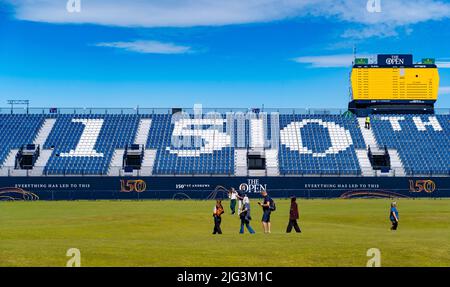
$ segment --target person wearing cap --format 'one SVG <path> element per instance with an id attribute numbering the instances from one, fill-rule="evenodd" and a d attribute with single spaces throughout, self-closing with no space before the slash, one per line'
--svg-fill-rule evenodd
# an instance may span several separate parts
<path id="1" fill-rule="evenodd" d="M 299 218 L 299 213 L 295 195 L 291 197 L 290 214 L 289 221 L 286 232 L 291 233 L 293 227 L 297 233 L 300 233 L 301 231 L 297 221 Z"/>
<path id="2" fill-rule="evenodd" d="M 243 199 L 243 203 L 242 208 L 239 214 L 241 221 L 240 234 L 243 234 L 244 232 L 244 226 L 246 227 L 250 234 L 254 234 L 255 232 L 251 226 L 250 225 L 251 218 L 250 211 L 250 201 L 247 195 L 244 195 Z"/>
<path id="3" fill-rule="evenodd" d="M 391 229 L 392 230 L 397 230 L 399 219 L 399 213 L 397 209 L 397 203 L 392 201 L 390 211 L 390 215 L 389 217 L 392 224 Z"/>
<path id="4" fill-rule="evenodd" d="M 263 190 L 265 191 L 260 192 L 264 199 L 263 203 L 259 202 L 257 203 L 262 207 L 263 211 L 262 222 L 264 233 L 271 233 L 271 225 L 270 220 L 271 210 L 272 212 L 271 206 L 273 205 L 273 201 L 268 195 L 267 191 Z"/>

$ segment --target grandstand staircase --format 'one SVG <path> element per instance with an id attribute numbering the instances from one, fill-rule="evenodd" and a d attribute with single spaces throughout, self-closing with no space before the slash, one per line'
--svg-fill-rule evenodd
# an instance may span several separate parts
<path id="1" fill-rule="evenodd" d="M 15 170 L 14 170 L 16 158 L 16 156 L 19 150 L 17 149 L 12 149 L 3 163 L 0 169 L 0 176 L 3 176 L 14 175 Z"/>
<path id="2" fill-rule="evenodd" d="M 253 118 L 255 119 L 250 119 L 250 132 L 251 130 L 250 137 L 250 145 L 251 149 L 258 150 L 262 150 L 264 147 L 264 131 L 263 120 L 261 119 Z"/>
<path id="3" fill-rule="evenodd" d="M 149 149 L 145 149 L 140 170 L 133 170 L 133 172 L 128 175 L 135 176 L 139 175 L 144 176 L 148 176 L 152 175 L 153 167 L 154 163 L 156 159 L 156 150 Z M 110 176 L 120 176 L 124 175 L 123 164 L 123 158 L 125 153 L 125 149 L 116 149 L 110 163 L 108 174 Z M 136 135 L 134 140 L 134 144 L 141 145 L 145 147 L 147 144 L 148 137 L 150 132 L 150 128 L 152 123 L 152 119 L 141 119 L 139 123 Z"/>
<path id="4" fill-rule="evenodd" d="M 49 150 L 41 149 L 39 156 L 34 164 L 33 168 L 29 170 L 15 169 L 16 161 L 16 156 L 20 149 L 12 149 L 8 155 L 3 165 L 0 169 L 0 176 L 8 176 L 6 175 L 14 176 L 40 176 L 44 174 L 44 169 L 48 161 L 51 156 L 53 151 Z M 43 147 L 48 137 L 54 126 L 56 119 L 52 118 L 50 119 L 45 119 L 41 127 L 33 140 L 33 144 Z"/>
<path id="5" fill-rule="evenodd" d="M 138 173 L 142 176 L 148 176 L 152 175 L 154 163 L 156 159 L 156 150 L 152 149 L 145 149 L 144 152 L 144 156 L 143 156 L 141 169 Z M 148 139 L 149 134 L 152 121 L 151 119 L 141 119 L 135 139 L 135 144 L 140 144 L 146 146 Z"/>
<path id="6" fill-rule="evenodd" d="M 367 150 L 365 149 L 356 149 L 356 153 L 359 163 L 361 170 L 362 176 L 375 176 L 376 172 L 372 167 L 372 166 L 369 159 Z"/>
<path id="7" fill-rule="evenodd" d="M 266 160 L 266 166 L 267 176 L 280 176 L 279 169 L 278 150 L 274 149 L 267 149 L 269 150 L 265 150 Z"/>
<path id="8" fill-rule="evenodd" d="M 124 149 L 116 149 L 114 152 L 113 157 L 112 157 L 108 172 L 108 176 L 120 176 L 123 169 L 123 158 L 125 151 Z"/>
<path id="9" fill-rule="evenodd" d="M 373 176 L 377 175 L 377 171 L 373 168 L 368 155 L 368 151 L 369 147 L 372 151 L 378 152 L 380 151 L 375 137 L 373 133 L 372 129 L 365 129 L 365 118 L 359 116 L 358 121 L 359 127 L 363 137 L 367 149 L 356 149 L 356 154 L 360 165 L 362 176 Z"/>
<path id="10" fill-rule="evenodd" d="M 45 119 L 45 120 L 41 128 L 35 138 L 33 143 L 42 147 L 43 147 L 55 124 L 56 120 L 57 119 L 52 118 L 50 119 Z"/>
<path id="11" fill-rule="evenodd" d="M 238 176 L 246 176 L 248 175 L 247 160 L 247 149 L 235 149 L 235 175 Z"/>
<path id="12" fill-rule="evenodd" d="M 250 119 L 250 148 L 247 152 L 247 160 L 250 156 L 250 155 L 258 157 L 265 158 L 264 145 L 264 124 L 262 118 L 254 118 Z M 248 176 L 266 176 L 266 169 L 250 169 L 247 163 Z"/>
<path id="13" fill-rule="evenodd" d="M 34 176 L 40 176 L 44 174 L 44 170 L 53 152 L 53 150 L 43 148 L 45 143 L 53 128 L 57 120 L 53 118 L 45 119 L 45 120 L 41 128 L 35 138 L 33 142 L 34 144 L 38 145 L 42 148 L 39 155 L 32 169 L 30 170 L 29 175 Z"/>
<path id="14" fill-rule="evenodd" d="M 373 133 L 372 129 L 366 129 L 365 126 L 365 118 L 358 118 L 358 123 L 367 148 L 369 148 L 369 147 L 374 151 L 378 151 L 380 150 L 377 143 L 376 139 Z"/>
<path id="15" fill-rule="evenodd" d="M 390 159 L 390 171 L 387 173 L 383 173 L 379 170 L 376 170 L 373 168 L 368 155 L 368 149 L 370 148 L 373 153 L 380 153 L 385 152 L 381 149 L 380 149 L 377 142 L 372 129 L 365 129 L 365 118 L 361 117 L 358 120 L 359 127 L 365 142 L 367 149 L 356 149 L 357 156 L 362 172 L 362 176 L 405 176 L 405 171 L 403 165 L 396 149 L 387 149 Z"/>
<path id="16" fill-rule="evenodd" d="M 142 166 L 140 171 L 140 175 L 143 176 L 148 176 L 152 175 L 153 171 L 153 167 L 156 160 L 157 149 L 146 149 L 144 152 L 144 157 L 142 162 Z"/>
<path id="17" fill-rule="evenodd" d="M 235 149 L 235 176 L 278 176 L 279 174 L 278 149 L 265 149 L 265 141 L 264 128 L 265 124 L 262 118 L 254 117 L 249 121 L 250 129 L 249 149 Z M 260 159 L 265 162 L 265 166 L 261 167 L 253 168 L 249 165 L 248 160 L 251 160 L 255 158 Z"/>
<path id="18" fill-rule="evenodd" d="M 391 169 L 390 173 L 392 173 L 391 176 L 405 176 L 406 174 L 403 164 L 397 151 L 398 150 L 392 149 L 388 149 L 390 155 L 391 161 Z"/>
<path id="19" fill-rule="evenodd" d="M 137 144 L 144 145 L 144 147 L 147 143 L 148 136 L 149 134 L 152 121 L 151 119 L 141 119 L 139 123 L 139 124 L 136 136 L 135 137 L 134 143 Z"/>
<path id="20" fill-rule="evenodd" d="M 44 149 L 40 151 L 40 154 L 35 163 L 33 169 L 30 170 L 28 174 L 28 175 L 33 176 L 41 176 L 44 174 L 44 170 L 46 165 L 50 158 L 53 152 L 53 150 Z"/>

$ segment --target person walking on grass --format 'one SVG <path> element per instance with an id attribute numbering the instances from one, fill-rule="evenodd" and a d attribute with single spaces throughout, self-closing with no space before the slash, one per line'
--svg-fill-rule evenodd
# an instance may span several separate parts
<path id="1" fill-rule="evenodd" d="M 250 211 L 250 201 L 247 195 L 244 195 L 243 199 L 243 203 L 242 208 L 239 214 L 241 221 L 240 234 L 243 234 L 244 232 L 244 224 L 250 234 L 254 234 L 255 232 L 251 226 L 250 225 L 251 218 Z"/>
<path id="2" fill-rule="evenodd" d="M 229 191 L 228 195 L 230 199 L 230 204 L 231 214 L 234 215 L 236 211 L 236 204 L 238 196 L 238 195 L 237 191 L 233 188 L 232 187 Z"/>
<path id="3" fill-rule="evenodd" d="M 397 203 L 392 201 L 390 211 L 390 215 L 389 217 L 392 224 L 391 229 L 392 230 L 397 230 L 399 219 L 399 213 L 397 209 Z"/>
<path id="4" fill-rule="evenodd" d="M 270 218 L 271 212 L 275 210 L 275 205 L 273 199 L 269 197 L 267 191 L 262 191 L 261 194 L 262 195 L 264 199 L 263 203 L 259 202 L 257 203 L 263 208 L 262 224 L 264 232 L 265 233 L 271 233 L 271 227 Z"/>
<path id="5" fill-rule="evenodd" d="M 291 233 L 293 227 L 298 234 L 299 232 L 300 234 L 301 230 L 297 222 L 297 221 L 299 218 L 299 214 L 298 207 L 295 196 L 292 196 L 291 199 L 290 211 L 289 216 L 289 221 L 286 232 Z"/>
<path id="6" fill-rule="evenodd" d="M 241 190 L 237 190 L 239 191 L 235 191 L 237 192 L 238 208 L 238 215 L 240 215 L 240 213 L 242 210 L 243 205 L 243 201 L 245 194 L 246 193 Z"/>
<path id="7" fill-rule="evenodd" d="M 216 204 L 213 210 L 214 223 L 214 227 L 213 234 L 222 234 L 222 231 L 220 226 L 221 224 L 221 216 L 224 212 L 223 206 L 222 205 L 221 200 L 217 200 L 216 203 Z"/>

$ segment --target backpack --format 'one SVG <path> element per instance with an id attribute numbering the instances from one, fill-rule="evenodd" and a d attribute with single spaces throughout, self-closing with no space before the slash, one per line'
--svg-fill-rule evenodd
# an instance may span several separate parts
<path id="1" fill-rule="evenodd" d="M 271 211 L 276 211 L 276 205 L 274 201 L 272 200 L 270 205 L 269 208 Z"/>

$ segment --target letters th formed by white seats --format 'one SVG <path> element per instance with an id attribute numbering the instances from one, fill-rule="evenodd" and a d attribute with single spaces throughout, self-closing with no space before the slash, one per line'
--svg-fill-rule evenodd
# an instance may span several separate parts
<path id="1" fill-rule="evenodd" d="M 427 131 L 426 126 L 430 126 L 436 131 L 441 131 L 443 130 L 441 126 L 436 117 L 432 116 L 431 115 L 425 123 L 420 117 L 413 117 L 413 121 L 418 131 Z M 381 117 L 381 120 L 388 121 L 389 121 L 394 132 L 395 131 L 402 131 L 401 124 L 400 126 L 400 121 L 404 121 L 405 117 L 401 116 L 395 117 L 396 116 L 392 117 Z"/>
<path id="2" fill-rule="evenodd" d="M 61 153 L 60 156 L 63 157 L 104 157 L 103 153 L 97 152 L 94 148 L 99 136 L 104 120 L 102 119 L 72 119 L 72 123 L 80 123 L 84 125 L 84 129 L 82 134 L 76 147 L 75 150 L 71 150 L 67 153 Z"/>
<path id="3" fill-rule="evenodd" d="M 314 157 L 325 157 L 331 154 L 336 154 L 349 148 L 353 143 L 350 132 L 334 122 L 325 122 L 319 119 L 305 119 L 299 122 L 292 122 L 280 131 L 280 142 L 291 150 L 297 151 L 301 154 L 310 154 Z M 301 128 L 311 123 L 316 123 L 326 128 L 329 134 L 331 142 L 331 146 L 323 153 L 316 153 L 304 146 L 301 135 Z"/>
<path id="4" fill-rule="evenodd" d="M 420 131 L 427 131 L 426 126 L 432 126 L 435 132 L 436 131 L 441 131 L 443 130 L 441 126 L 436 117 L 432 116 L 431 115 L 428 119 L 428 122 L 423 122 L 421 118 L 419 117 L 413 117 L 413 120 L 419 132 Z"/>
<path id="5" fill-rule="evenodd" d="M 401 121 L 405 120 L 405 118 L 401 116 L 399 117 L 381 117 L 381 120 L 387 121 L 386 120 L 390 122 L 391 126 L 394 131 L 401 131 L 402 129 L 400 124 L 400 120 Z"/>

